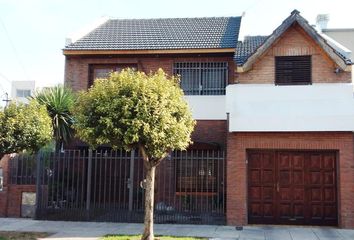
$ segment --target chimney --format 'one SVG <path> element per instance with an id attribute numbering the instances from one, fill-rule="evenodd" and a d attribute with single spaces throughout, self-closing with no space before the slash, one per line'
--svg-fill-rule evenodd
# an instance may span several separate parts
<path id="1" fill-rule="evenodd" d="M 68 37 L 69 38 L 65 38 L 65 46 L 67 46 L 71 44 L 72 43 L 72 39 Z"/>
<path id="2" fill-rule="evenodd" d="M 322 31 L 322 30 L 327 28 L 327 25 L 330 19 L 329 16 L 329 14 L 318 14 L 316 18 L 316 24 L 320 31 Z"/>

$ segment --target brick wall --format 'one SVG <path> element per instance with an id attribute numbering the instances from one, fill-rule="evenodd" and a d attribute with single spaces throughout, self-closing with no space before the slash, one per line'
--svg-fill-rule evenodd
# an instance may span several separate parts
<path id="1" fill-rule="evenodd" d="M 202 149 L 209 148 L 213 146 L 216 148 L 225 148 L 226 144 L 227 128 L 227 120 L 197 120 L 197 123 L 191 137 L 194 143 L 192 147 L 196 149 Z M 88 145 L 78 139 L 73 139 L 70 143 L 65 146 L 65 149 L 74 149 L 88 147 Z"/>
<path id="2" fill-rule="evenodd" d="M 192 138 L 193 142 L 201 144 L 202 143 L 216 144 L 222 148 L 224 148 L 226 144 L 227 128 L 227 124 L 226 120 L 198 120 L 196 126 L 192 135 Z"/>
<path id="3" fill-rule="evenodd" d="M 9 172 L 9 160 L 10 156 L 9 155 L 5 155 L 0 161 L 0 166 L 3 170 L 3 175 L 4 179 L 3 186 L 3 191 L 0 191 L 0 217 L 3 217 L 7 215 L 8 197 L 8 186 L 9 178 L 8 180 Z"/>
<path id="4" fill-rule="evenodd" d="M 148 73 L 151 71 L 155 71 L 161 67 L 167 74 L 172 74 L 173 66 L 173 62 L 203 62 L 226 61 L 229 65 L 229 83 L 233 82 L 234 70 L 233 54 L 228 55 L 217 56 L 211 55 L 200 56 L 191 55 L 187 56 L 175 55 L 155 55 L 147 56 L 149 55 L 136 56 L 132 55 L 128 56 L 66 56 L 65 69 L 65 84 L 72 87 L 75 91 L 87 89 L 89 76 L 89 64 L 135 64 L 138 66 L 138 70 Z"/>
<path id="5" fill-rule="evenodd" d="M 227 211 L 227 223 L 230 225 L 242 225 L 247 224 L 247 182 L 246 177 L 247 173 L 246 154 L 246 149 L 283 149 L 322 150 L 326 149 L 331 150 L 338 150 L 339 154 L 338 163 L 338 210 L 339 226 L 345 228 L 354 228 L 354 171 L 353 148 L 353 134 L 350 132 L 325 132 L 321 133 L 317 132 L 311 133 L 229 133 L 227 144 Z"/>
<path id="6" fill-rule="evenodd" d="M 341 72 L 338 74 L 334 74 L 335 64 L 312 39 L 304 32 L 302 28 L 296 25 L 287 30 L 280 38 L 254 65 L 252 70 L 244 73 L 238 73 L 235 78 L 235 81 L 241 83 L 274 83 L 275 79 L 275 56 L 312 55 L 312 83 L 335 83 L 339 82 L 346 83 L 351 83 L 351 72 Z"/>
<path id="7" fill-rule="evenodd" d="M 21 211 L 22 193 L 25 192 L 36 192 L 36 186 L 34 185 L 9 185 L 8 192 L 8 200 L 7 213 L 7 217 L 21 217 Z"/>
<path id="8" fill-rule="evenodd" d="M 36 185 L 14 185 L 10 184 L 9 177 L 10 176 L 9 167 L 10 155 L 6 155 L 0 160 L 0 165 L 3 169 L 4 181 L 4 186 L 3 191 L 0 192 L 0 217 L 21 217 L 21 210 L 22 192 L 36 192 Z"/>

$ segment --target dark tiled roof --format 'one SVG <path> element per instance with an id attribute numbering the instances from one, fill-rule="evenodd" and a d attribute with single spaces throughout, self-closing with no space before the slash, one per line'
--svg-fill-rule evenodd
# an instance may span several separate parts
<path id="1" fill-rule="evenodd" d="M 241 65 L 247 60 L 249 56 L 251 56 L 262 43 L 266 40 L 268 36 L 246 36 L 243 42 L 241 41 L 240 40 L 237 44 L 235 56 L 235 60 L 237 64 L 237 65 Z"/>
<path id="2" fill-rule="evenodd" d="M 64 50 L 148 50 L 171 49 L 231 48 L 235 48 L 237 43 L 240 25 L 241 21 L 241 17 L 215 17 L 213 18 L 179 18 L 157 19 L 113 19 L 109 20 L 92 31 L 77 41 L 66 46 Z"/>

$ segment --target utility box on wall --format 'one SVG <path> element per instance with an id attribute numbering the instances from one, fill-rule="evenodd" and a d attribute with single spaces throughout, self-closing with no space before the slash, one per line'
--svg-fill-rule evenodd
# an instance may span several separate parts
<path id="1" fill-rule="evenodd" d="M 32 218 L 35 216 L 35 209 L 36 197 L 36 193 L 32 192 L 22 192 L 21 211 L 21 217 Z"/>

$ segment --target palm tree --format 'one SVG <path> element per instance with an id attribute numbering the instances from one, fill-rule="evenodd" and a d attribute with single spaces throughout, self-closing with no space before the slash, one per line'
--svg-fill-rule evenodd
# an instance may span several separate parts
<path id="1" fill-rule="evenodd" d="M 60 151 L 64 142 L 66 142 L 73 137 L 73 130 L 72 126 L 73 122 L 73 115 L 71 114 L 71 110 L 75 102 L 75 95 L 71 89 L 62 85 L 56 85 L 58 86 L 43 89 L 43 90 L 36 93 L 33 98 L 37 100 L 42 105 L 46 106 L 48 113 L 52 120 L 53 132 L 53 138 L 55 141 L 55 151 L 58 152 Z"/>

